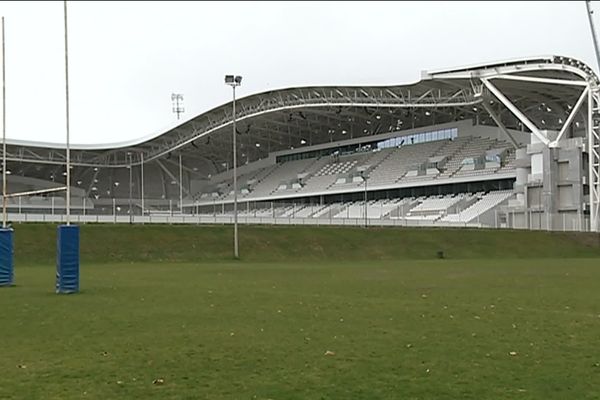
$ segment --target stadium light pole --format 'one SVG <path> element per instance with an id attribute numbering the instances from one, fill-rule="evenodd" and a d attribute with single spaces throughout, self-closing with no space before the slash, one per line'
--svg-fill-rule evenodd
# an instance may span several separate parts
<path id="1" fill-rule="evenodd" d="M 132 205 L 132 190 L 133 186 L 132 179 L 132 156 L 131 152 L 127 152 L 127 154 L 129 161 L 129 212 L 129 216 L 130 224 L 134 223 L 133 222 Z"/>
<path id="2" fill-rule="evenodd" d="M 363 167 L 359 169 L 360 174 L 364 182 L 364 227 L 366 228 L 368 223 L 367 204 L 367 181 L 368 175 L 367 177 L 366 172 L 369 167 L 370 166 L 363 166 Z"/>
<path id="3" fill-rule="evenodd" d="M 183 94 L 172 93 L 171 97 L 173 104 L 172 112 L 173 111 L 177 116 L 178 121 L 180 118 L 180 114 L 181 114 L 186 111 L 185 110 L 182 105 L 183 101 Z"/>
<path id="4" fill-rule="evenodd" d="M 367 184 L 367 180 L 366 176 L 363 177 L 364 183 L 364 223 L 365 229 L 367 226 Z"/>
<path id="5" fill-rule="evenodd" d="M 141 155 L 141 161 L 140 165 L 141 173 L 141 183 L 140 187 L 141 193 L 141 212 L 142 218 L 145 214 L 144 193 L 144 154 L 143 152 L 139 155 Z"/>
<path id="6" fill-rule="evenodd" d="M 179 199 L 180 213 L 183 214 L 183 174 L 182 159 L 182 155 L 180 152 L 179 157 Z"/>
<path id="7" fill-rule="evenodd" d="M 232 105 L 233 119 L 232 139 L 233 147 L 232 151 L 233 153 L 233 180 L 234 202 L 234 258 L 239 259 L 238 227 L 237 196 L 237 160 L 236 129 L 236 102 L 235 91 L 236 87 L 241 85 L 242 77 L 238 75 L 237 76 L 231 75 L 225 75 L 225 84 L 232 87 L 233 99 Z"/>

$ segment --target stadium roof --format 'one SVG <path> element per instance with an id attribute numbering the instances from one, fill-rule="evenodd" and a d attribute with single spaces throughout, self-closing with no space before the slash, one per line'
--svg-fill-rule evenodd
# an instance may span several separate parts
<path id="1" fill-rule="evenodd" d="M 580 61 L 568 57 L 542 56 L 435 71 L 424 72 L 420 81 L 404 85 L 376 86 L 321 86 L 288 88 L 255 94 L 236 100 L 239 164 L 263 158 L 271 152 L 378 134 L 396 130 L 415 128 L 467 119 L 477 119 L 479 123 L 528 130 L 560 130 L 574 110 L 573 118 L 577 125 L 585 123 L 585 115 L 579 107 L 583 101 L 582 93 L 589 84 L 596 86 L 599 80 L 593 70 Z M 72 145 L 71 160 L 74 165 L 94 167 L 122 167 L 148 161 L 181 153 L 187 158 L 195 158 L 216 166 L 231 165 L 232 131 L 232 106 L 229 102 L 194 117 L 161 133 L 132 141 L 110 144 L 88 145 Z M 47 143 L 8 140 L 7 158 L 12 161 L 52 164 L 65 164 L 64 145 Z M 519 113 L 531 122 L 523 126 Z"/>

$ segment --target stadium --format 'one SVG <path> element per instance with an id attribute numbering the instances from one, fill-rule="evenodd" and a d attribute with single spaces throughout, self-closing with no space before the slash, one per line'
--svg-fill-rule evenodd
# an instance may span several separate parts
<path id="1" fill-rule="evenodd" d="M 288 88 L 251 95 L 238 100 L 236 118 L 239 213 L 241 223 L 434 226 L 472 226 L 502 228 L 587 231 L 599 231 L 600 182 L 598 78 L 586 64 L 568 57 L 548 56 L 424 72 L 420 81 L 412 84 L 376 87 L 310 87 Z M 72 145 L 72 207 L 78 222 L 118 222 L 231 223 L 233 215 L 232 104 L 225 104 L 194 117 L 158 135 L 124 143 L 80 146 Z M 8 141 L 9 187 L 17 192 L 65 186 L 64 146 L 20 141 Z M 8 205 L 11 221 L 62 221 L 66 202 L 63 194 L 12 198 Z"/>
<path id="2" fill-rule="evenodd" d="M 227 75 L 224 82 L 234 87 L 232 101 L 138 139 L 115 143 L 69 144 L 69 102 L 67 5 L 64 1 L 66 144 L 6 139 L 3 144 L 3 226 L 0 230 L 0 341 L 0 399 L 454 399 L 598 399 L 600 359 L 596 344 L 600 318 L 597 283 L 600 276 L 600 84 L 592 68 L 574 58 L 554 55 L 524 58 L 423 72 L 418 82 L 373 86 L 325 86 L 291 87 L 234 97 L 242 78 Z"/>

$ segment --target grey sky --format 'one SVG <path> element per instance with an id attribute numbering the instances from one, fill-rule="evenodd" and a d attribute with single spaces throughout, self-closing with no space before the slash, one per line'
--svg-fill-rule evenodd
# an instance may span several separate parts
<path id="1" fill-rule="evenodd" d="M 74 2 L 69 4 L 69 39 L 72 143 L 116 142 L 155 134 L 177 122 L 171 111 L 171 92 L 184 93 L 185 120 L 230 100 L 232 90 L 222 83 L 225 73 L 241 74 L 245 78 L 238 94 L 242 96 L 271 89 L 300 85 L 357 84 L 401 84 L 419 80 L 421 70 L 441 68 L 529 56 L 556 54 L 578 58 L 597 70 L 584 2 L 427 2 Z M 7 57 L 7 136 L 14 139 L 62 142 L 65 134 L 63 29 L 62 2 L 1 2 L 0 13 L 5 16 Z M 600 29 L 600 3 L 594 3 L 595 17 Z"/>

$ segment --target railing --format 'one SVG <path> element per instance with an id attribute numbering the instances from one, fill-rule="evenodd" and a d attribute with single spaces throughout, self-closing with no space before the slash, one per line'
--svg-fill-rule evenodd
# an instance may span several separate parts
<path id="1" fill-rule="evenodd" d="M 490 210 L 470 221 L 447 221 L 406 218 L 407 204 L 396 204 L 384 213 L 387 205 L 369 205 L 369 214 L 379 208 L 381 216 L 370 216 L 364 219 L 364 204 L 357 203 L 361 209 L 360 216 L 350 214 L 348 206 L 350 203 L 336 203 L 322 214 L 322 205 L 280 204 L 276 207 L 255 208 L 249 203 L 240 203 L 238 218 L 240 224 L 323 226 L 365 226 L 414 227 L 459 227 L 482 228 L 500 228 L 536 230 L 571 231 L 586 232 L 590 230 L 590 215 L 579 213 L 563 213 L 546 215 L 532 210 L 518 212 L 501 209 Z M 126 205 L 119 206 L 97 207 L 93 209 L 72 209 L 71 221 L 78 224 L 95 223 L 166 224 L 233 224 L 233 212 L 230 207 L 217 206 L 202 210 L 197 207 L 185 207 L 183 212 L 171 201 L 164 201 L 160 209 L 146 210 L 143 216 L 139 207 L 132 207 L 133 215 L 129 215 L 129 209 Z M 9 208 L 7 217 L 10 223 L 66 223 L 65 208 L 43 209 L 21 209 Z M 302 217 L 295 213 L 311 210 Z M 314 213 L 318 213 L 318 217 L 310 216 Z"/>
<path id="2" fill-rule="evenodd" d="M 71 222 L 78 224 L 95 223 L 105 223 L 162 224 L 218 224 L 222 225 L 233 224 L 233 216 L 213 215 L 215 216 L 186 214 L 174 215 L 136 215 L 132 216 L 124 215 L 75 215 L 71 214 Z M 286 217 L 264 217 L 238 216 L 238 223 L 243 224 L 276 225 L 337 226 L 365 226 L 365 218 L 308 218 Z M 366 220 L 367 226 L 398 226 L 413 226 L 434 227 L 441 226 L 468 227 L 483 227 L 479 223 L 443 223 L 427 221 L 400 219 L 371 219 Z M 67 220 L 65 215 L 51 214 L 23 214 L 8 214 L 8 219 L 13 223 L 63 223 Z"/>

